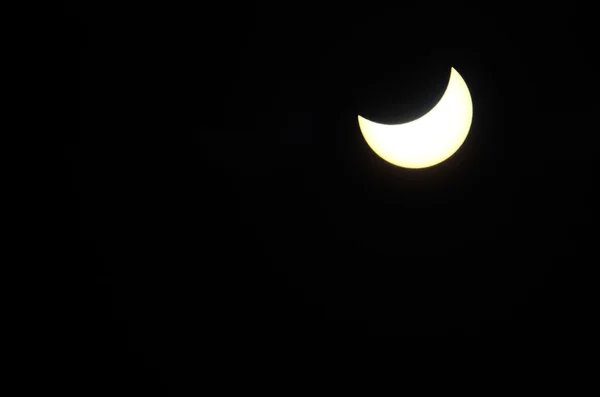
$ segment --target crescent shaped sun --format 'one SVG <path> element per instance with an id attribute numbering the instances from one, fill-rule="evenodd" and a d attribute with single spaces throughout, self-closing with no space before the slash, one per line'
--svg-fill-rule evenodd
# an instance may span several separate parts
<path id="1" fill-rule="evenodd" d="M 366 141 L 373 151 L 386 161 L 398 166 L 408 168 L 423 168 L 432 166 L 442 162 L 454 154 L 460 147 L 466 139 L 472 122 L 473 108 L 471 97 L 467 85 L 460 74 L 452 67 L 447 88 L 438 103 L 428 112 L 420 118 L 407 123 L 392 125 L 380 124 L 366 119 L 359 115 L 358 120 L 361 131 Z"/>

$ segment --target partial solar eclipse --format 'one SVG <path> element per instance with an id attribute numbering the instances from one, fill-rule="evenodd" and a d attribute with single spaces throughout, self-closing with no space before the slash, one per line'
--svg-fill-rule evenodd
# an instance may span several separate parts
<path id="1" fill-rule="evenodd" d="M 473 108 L 471 97 L 466 83 L 457 71 L 452 67 L 448 85 L 441 99 L 429 112 L 417 119 L 407 123 L 392 125 L 380 124 L 366 119 L 359 115 L 358 120 L 361 131 L 366 141 L 373 151 L 386 161 L 398 166 L 408 168 L 426 168 L 442 162 L 447 159 L 457 151 L 466 139 L 472 122 Z"/>

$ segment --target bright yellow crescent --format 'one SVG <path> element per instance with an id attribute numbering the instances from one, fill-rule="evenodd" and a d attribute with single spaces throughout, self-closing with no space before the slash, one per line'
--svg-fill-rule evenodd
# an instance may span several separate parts
<path id="1" fill-rule="evenodd" d="M 447 159 L 458 150 L 467 137 L 472 122 L 473 106 L 469 90 L 464 80 L 456 70 L 452 68 L 448 85 L 441 99 L 430 111 L 418 119 L 407 123 L 392 125 L 379 124 L 358 116 L 359 126 L 366 141 L 373 151 L 386 161 L 398 166 L 408 168 L 423 168 L 432 166 L 442 162 Z"/>

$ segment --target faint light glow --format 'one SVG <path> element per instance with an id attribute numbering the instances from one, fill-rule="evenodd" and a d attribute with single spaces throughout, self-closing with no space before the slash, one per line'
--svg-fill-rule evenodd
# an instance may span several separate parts
<path id="1" fill-rule="evenodd" d="M 358 116 L 359 126 L 366 141 L 373 151 L 385 160 L 395 165 L 407 168 L 423 168 L 433 166 L 446 160 L 460 148 L 467 136 L 472 122 L 473 108 L 471 97 L 466 83 L 457 71 L 452 68 L 448 85 L 440 101 L 429 112 L 418 119 L 404 124 L 392 125 L 379 124 Z"/>

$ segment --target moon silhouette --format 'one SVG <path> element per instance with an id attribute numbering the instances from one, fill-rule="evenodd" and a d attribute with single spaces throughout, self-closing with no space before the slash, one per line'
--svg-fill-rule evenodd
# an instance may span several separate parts
<path id="1" fill-rule="evenodd" d="M 452 67 L 450 77 L 446 90 L 437 104 L 428 112 L 420 118 L 406 123 L 393 125 L 380 124 L 366 119 L 359 115 L 358 120 L 361 131 L 366 141 L 373 151 L 386 161 L 398 166 L 408 168 L 426 168 L 442 162 L 454 154 L 460 147 L 466 139 L 472 122 L 473 108 L 471 96 L 466 83 L 458 72 Z"/>

